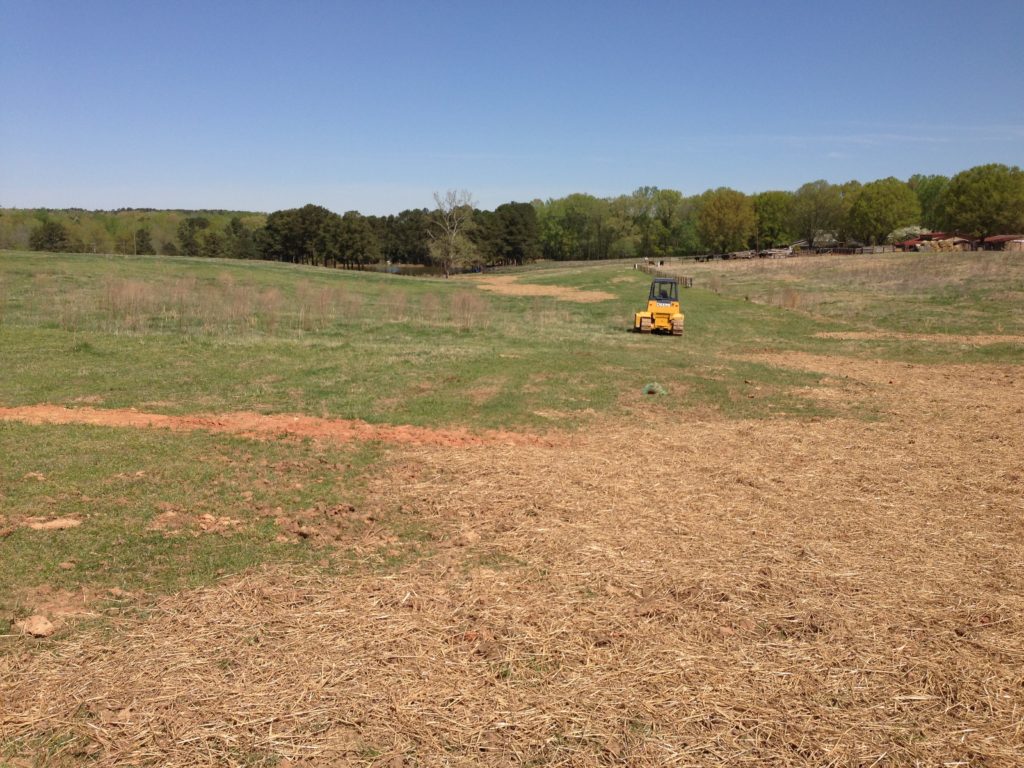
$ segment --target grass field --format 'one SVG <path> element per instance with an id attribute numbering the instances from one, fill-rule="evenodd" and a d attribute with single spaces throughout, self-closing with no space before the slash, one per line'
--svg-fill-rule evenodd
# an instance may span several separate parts
<path id="1" fill-rule="evenodd" d="M 1019 764 L 1024 758 L 1023 595 L 1024 591 L 1024 260 L 1011 254 L 888 255 L 682 265 L 696 285 L 682 294 L 688 329 L 682 339 L 626 333 L 650 279 L 627 265 L 549 265 L 449 280 L 187 259 L 1 253 L 0 269 L 0 765 L 384 765 Z M 57 631 L 32 639 L 19 629 L 30 614 L 46 615 Z M 642 394 L 655 381 L 667 395 Z"/>

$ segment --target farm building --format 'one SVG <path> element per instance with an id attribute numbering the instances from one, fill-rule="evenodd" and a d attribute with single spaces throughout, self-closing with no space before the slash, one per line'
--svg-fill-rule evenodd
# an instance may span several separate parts
<path id="1" fill-rule="evenodd" d="M 1011 235 L 996 235 L 985 238 L 982 242 L 982 247 L 986 250 L 1001 250 L 1024 251 L 1024 234 L 1013 234 Z"/>
<path id="2" fill-rule="evenodd" d="M 923 233 L 916 237 L 894 244 L 898 249 L 905 251 L 961 251 L 974 250 L 975 242 L 959 235 L 942 232 Z"/>

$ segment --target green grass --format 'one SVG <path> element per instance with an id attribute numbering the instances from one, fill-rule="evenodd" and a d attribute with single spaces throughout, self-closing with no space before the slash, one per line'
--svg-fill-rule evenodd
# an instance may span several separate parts
<path id="1" fill-rule="evenodd" d="M 43 532 L 20 526 L 0 541 L 0 615 L 14 616 L 19 610 L 18 589 L 44 585 L 73 592 L 85 587 L 102 592 L 114 587 L 130 591 L 168 592 L 209 583 L 219 577 L 270 561 L 304 563 L 327 560 L 343 564 L 343 551 L 326 550 L 293 536 L 280 542 L 281 529 L 274 521 L 279 516 L 293 517 L 319 503 L 354 505 L 349 526 L 353 535 L 362 529 L 363 478 L 381 459 L 379 445 L 363 444 L 326 448 L 302 441 L 262 442 L 197 433 L 175 433 L 159 430 L 124 430 L 87 426 L 35 426 L 0 421 L 0 507 L 10 522 L 30 517 L 74 517 L 82 521 L 78 528 Z M 220 532 L 204 532 L 203 515 L 232 519 Z M 168 511 L 177 515 L 165 529 L 154 529 L 153 522 Z"/>
<path id="2" fill-rule="evenodd" d="M 632 312 L 644 304 L 649 278 L 627 264 L 535 265 L 515 273 L 525 282 L 611 292 L 615 299 L 588 304 L 486 293 L 471 280 L 398 277 L 271 264 L 168 258 L 0 253 L 0 406 L 44 403 L 182 413 L 241 410 L 364 419 L 369 422 L 520 430 L 575 429 L 602 415 L 614 418 L 806 418 L 834 414 L 800 393 L 820 381 L 817 374 L 746 361 L 750 355 L 788 350 L 923 362 L 1016 362 L 1024 360 L 1021 345 L 964 346 L 893 339 L 842 341 L 815 337 L 821 331 L 882 329 L 921 333 L 1024 333 L 1020 257 L 973 254 L 846 261 L 805 259 L 771 264 L 683 265 L 699 286 L 681 295 L 688 328 L 682 339 L 628 334 Z M 361 505 L 365 476 L 383 471 L 389 449 L 374 445 L 322 447 L 302 441 L 263 442 L 197 433 L 0 423 L 0 512 L 9 519 L 74 515 L 84 521 L 79 528 L 47 533 L 20 527 L 0 541 L 0 621 L 21 611 L 20 595 L 32 587 L 163 592 L 194 586 L 266 562 L 291 562 L 302 568 L 327 557 L 331 567 L 359 567 L 345 552 L 345 531 L 332 549 L 280 538 L 271 509 L 295 514 L 324 501 Z M 400 544 L 383 548 L 376 568 L 393 568 L 431 551 L 431 532 L 398 513 L 382 521 Z M 240 520 L 226 535 L 199 533 L 193 527 L 171 537 L 149 527 L 164 508 Z M 648 398 L 641 391 L 648 382 L 659 382 L 668 395 Z M 873 418 L 869 411 L 840 411 L 856 417 Z"/>
<path id="3" fill-rule="evenodd" d="M 714 288 L 730 299 L 747 298 L 759 304 L 796 306 L 802 312 L 855 329 L 934 334 L 1024 334 L 1024 258 L 1013 252 L 960 253 L 884 254 L 868 256 L 815 257 L 690 265 L 684 268 L 696 277 L 697 284 Z"/>
<path id="4" fill-rule="evenodd" d="M 307 413 L 380 422 L 523 429 L 576 426 L 589 413 L 611 411 L 653 379 L 690 398 L 669 397 L 669 407 L 690 408 L 696 395 L 727 416 L 769 415 L 769 409 L 738 400 L 727 386 L 699 386 L 705 369 L 730 369 L 733 383 L 767 375 L 772 386 L 806 385 L 803 378 L 732 363 L 730 357 L 774 345 L 784 348 L 826 326 L 811 318 L 696 290 L 684 293 L 689 333 L 683 340 L 627 334 L 632 312 L 645 300 L 647 277 L 620 265 L 525 273 L 528 280 L 610 291 L 617 299 L 590 304 L 486 294 L 469 281 L 400 277 L 265 264 L 157 258 L 0 254 L 0 276 L 7 298 L 0 338 L 9 369 L 0 380 L 0 402 L 11 405 L 45 402 L 73 405 L 84 402 L 173 413 L 234 410 Z M 782 393 L 774 411 L 801 413 Z"/>

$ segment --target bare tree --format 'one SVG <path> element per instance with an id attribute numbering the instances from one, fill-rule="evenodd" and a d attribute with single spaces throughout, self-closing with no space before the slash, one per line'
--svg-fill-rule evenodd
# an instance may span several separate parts
<path id="1" fill-rule="evenodd" d="M 436 206 L 430 233 L 430 242 L 429 247 L 432 260 L 443 268 L 446 279 L 450 274 L 453 267 L 465 263 L 471 259 L 473 251 L 473 245 L 467 236 L 475 203 L 470 193 L 465 190 L 449 190 L 443 195 L 437 192 L 433 194 Z"/>

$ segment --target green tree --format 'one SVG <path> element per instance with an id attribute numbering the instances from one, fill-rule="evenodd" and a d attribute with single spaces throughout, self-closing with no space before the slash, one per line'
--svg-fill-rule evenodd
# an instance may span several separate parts
<path id="1" fill-rule="evenodd" d="M 430 260 L 430 237 L 431 213 L 425 209 L 409 209 L 399 213 L 397 217 L 388 217 L 386 228 L 388 232 L 385 242 L 384 256 L 391 261 L 418 264 L 428 264 Z"/>
<path id="2" fill-rule="evenodd" d="M 200 246 L 198 234 L 209 227 L 209 219 L 199 216 L 190 216 L 179 223 L 177 233 L 179 244 L 179 253 L 185 256 L 198 256 L 200 252 Z"/>
<path id="3" fill-rule="evenodd" d="M 473 257 L 470 261 L 471 265 L 478 266 L 490 262 L 492 263 L 500 259 L 500 234 L 501 222 L 495 212 L 475 209 L 472 214 L 470 226 L 466 230 L 467 236 L 473 246 Z"/>
<path id="4" fill-rule="evenodd" d="M 227 239 L 223 233 L 212 229 L 207 229 L 201 233 L 198 239 L 199 256 L 207 258 L 223 258 L 228 256 L 227 247 Z"/>
<path id="5" fill-rule="evenodd" d="M 156 253 L 152 240 L 151 234 L 148 228 L 143 227 L 137 229 L 135 233 L 135 253 L 143 255 L 152 255 Z"/>
<path id="6" fill-rule="evenodd" d="M 944 223 L 942 205 L 942 201 L 944 193 L 949 184 L 949 177 L 941 175 L 924 175 L 916 174 L 908 179 L 908 184 L 917 197 L 921 207 L 921 224 L 932 230 L 941 228 Z"/>
<path id="7" fill-rule="evenodd" d="M 860 195 L 863 187 L 859 181 L 853 180 L 837 185 L 839 189 L 841 213 L 838 223 L 835 229 L 835 236 L 837 241 L 846 243 L 853 238 L 850 227 L 851 219 L 850 214 L 854 204 Z"/>
<path id="8" fill-rule="evenodd" d="M 755 218 L 754 206 L 750 198 L 744 193 L 725 187 L 705 192 L 702 197 L 697 215 L 697 230 L 703 244 L 710 252 L 730 252 L 745 248 L 751 236 L 754 232 Z"/>
<path id="9" fill-rule="evenodd" d="M 624 200 L 637 237 L 635 255 L 645 258 L 659 258 L 680 255 L 685 206 L 683 193 L 672 189 L 662 189 L 652 186 L 645 186 L 637 189 Z"/>
<path id="10" fill-rule="evenodd" d="M 673 189 L 659 189 L 655 195 L 653 215 L 658 224 L 654 239 L 655 256 L 660 257 L 681 256 L 681 226 L 683 221 L 684 203 L 684 197 L 681 192 Z"/>
<path id="11" fill-rule="evenodd" d="M 629 198 L 630 204 L 629 209 L 633 224 L 639 237 L 637 247 L 637 256 L 646 259 L 651 259 L 658 255 L 657 248 L 657 243 L 663 241 L 667 235 L 657 213 L 659 189 L 654 186 L 645 186 L 635 189 Z"/>
<path id="12" fill-rule="evenodd" d="M 262 257 L 271 260 L 313 265 L 324 265 L 331 256 L 337 222 L 341 217 L 321 206 L 308 204 L 302 208 L 277 211 L 270 214 L 259 237 L 259 246 Z"/>
<path id="13" fill-rule="evenodd" d="M 864 243 L 877 244 L 884 243 L 888 235 L 899 227 L 910 226 L 920 222 L 921 208 L 918 198 L 908 184 L 892 176 L 863 185 L 855 198 L 848 216 L 850 234 Z"/>
<path id="14" fill-rule="evenodd" d="M 224 252 L 226 257 L 240 259 L 254 259 L 259 257 L 255 234 L 253 230 L 245 224 L 240 216 L 233 216 L 225 227 L 224 234 L 225 241 Z"/>
<path id="15" fill-rule="evenodd" d="M 497 222 L 497 258 L 505 262 L 521 265 L 539 257 L 540 253 L 539 231 L 536 210 L 528 203 L 518 203 L 512 202 L 498 206 L 494 212 Z"/>
<path id="16" fill-rule="evenodd" d="M 793 193 L 785 191 L 767 191 L 755 195 L 753 199 L 756 226 L 754 246 L 763 249 L 776 247 L 782 245 L 787 245 L 794 240 L 789 231 Z"/>
<path id="17" fill-rule="evenodd" d="M 71 239 L 67 228 L 61 222 L 50 220 L 45 220 L 32 231 L 29 240 L 29 247 L 34 251 L 66 252 L 71 250 Z"/>
<path id="18" fill-rule="evenodd" d="M 957 174 L 951 179 L 942 198 L 946 227 L 957 232 L 979 238 L 1000 234 L 1015 234 L 1024 232 L 1024 172 L 1017 166 L 1010 167 L 1000 164 L 990 164 L 975 167 Z"/>
<path id="19" fill-rule="evenodd" d="M 841 226 L 843 214 L 843 197 L 841 189 L 824 180 L 818 180 L 803 185 L 794 193 L 791 203 L 791 213 L 790 226 L 792 232 L 812 245 L 816 237 L 824 233 L 835 233 Z"/>
<path id="20" fill-rule="evenodd" d="M 620 235 L 620 220 L 613 214 L 611 202 L 583 193 L 575 193 L 560 199 L 551 199 L 541 204 L 534 204 L 538 219 L 539 234 L 542 252 L 545 258 L 556 260 L 587 260 L 608 258 L 613 244 Z"/>
<path id="21" fill-rule="evenodd" d="M 332 252 L 336 258 L 349 264 L 363 265 L 376 262 L 380 257 L 380 243 L 373 226 L 369 220 L 356 211 L 348 211 L 336 223 L 334 229 L 334 248 Z"/>

